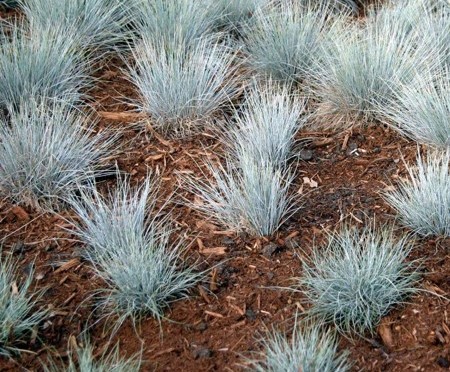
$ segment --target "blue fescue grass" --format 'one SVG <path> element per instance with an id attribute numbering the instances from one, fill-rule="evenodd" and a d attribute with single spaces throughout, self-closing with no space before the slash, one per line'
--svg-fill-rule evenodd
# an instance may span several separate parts
<path id="1" fill-rule="evenodd" d="M 309 261 L 303 263 L 303 276 L 299 279 L 300 289 L 306 296 L 310 304 L 309 315 L 321 323 L 334 325 L 339 332 L 351 338 L 355 334 L 363 336 L 367 333 L 372 333 L 380 321 L 393 307 L 403 303 L 407 297 L 413 294 L 418 290 L 416 286 L 419 279 L 416 262 L 407 262 L 406 260 L 412 248 L 407 236 L 398 239 L 394 237 L 392 229 L 385 227 L 377 230 L 371 227 L 366 227 L 361 230 L 355 228 L 345 227 L 341 231 L 330 236 L 328 244 L 323 250 L 315 249 Z"/>
<path id="2" fill-rule="evenodd" d="M 257 10 L 254 15 L 243 29 L 245 46 L 244 50 L 248 53 L 248 64 L 260 75 L 269 77 L 273 79 L 289 83 L 302 81 L 311 67 L 315 64 L 315 60 L 323 42 L 323 32 L 328 23 L 333 19 L 324 9 L 308 6 L 304 7 L 293 2 L 283 2 L 277 5 Z"/>
<path id="3" fill-rule="evenodd" d="M 133 51 L 135 65 L 128 67 L 129 80 L 136 86 L 141 98 L 136 104 L 139 110 L 147 114 L 156 128 L 168 135 L 184 137 L 203 130 L 206 125 L 212 125 L 214 117 L 224 106 L 239 93 L 242 77 L 237 77 L 236 70 L 238 66 L 234 52 L 227 47 L 216 43 L 211 44 L 209 39 L 200 42 L 191 48 L 186 48 L 182 43 L 172 46 L 162 42 L 155 42 L 144 36 Z"/>
<path id="4" fill-rule="evenodd" d="M 47 363 L 43 363 L 42 365 L 44 372 L 58 372 L 62 371 L 69 372 L 137 372 L 141 369 L 142 362 L 140 354 L 127 359 L 121 357 L 119 347 L 117 344 L 110 352 L 105 351 L 99 357 L 95 356 L 94 347 L 88 340 L 84 340 L 82 345 L 81 345 L 74 350 L 69 348 L 68 355 L 68 362 L 63 368 L 58 362 L 51 358 L 49 358 Z"/>
<path id="5" fill-rule="evenodd" d="M 68 104 L 78 104 L 86 93 L 92 82 L 89 74 L 92 68 L 92 62 L 87 60 L 84 56 L 77 52 L 75 47 L 76 37 L 70 30 L 65 30 L 52 25 L 48 25 L 40 30 L 39 36 L 30 35 L 29 25 L 25 21 L 21 22 L 7 30 L 3 29 L 0 36 L 1 41 L 0 46 L 0 108 L 4 110 L 9 107 L 13 109 L 17 109 L 21 101 L 49 99 L 60 100 L 64 99 Z"/>
<path id="6" fill-rule="evenodd" d="M 212 175 L 212 180 L 205 181 L 189 177 L 185 178 L 186 187 L 200 200 L 190 205 L 214 221 L 229 229 L 237 232 L 244 231 L 256 236 L 265 236 L 273 234 L 298 208 L 294 196 L 289 196 L 289 189 L 294 177 L 287 171 L 282 171 L 269 164 L 260 164 L 250 156 L 243 155 L 238 161 L 227 159 L 226 166 L 207 164 L 207 172 Z"/>
<path id="7" fill-rule="evenodd" d="M 446 237 L 450 236 L 450 173 L 449 169 L 450 159 L 450 152 L 448 149 L 444 151 L 436 151 L 428 154 L 424 160 L 419 154 L 416 166 L 407 166 L 407 170 L 409 174 L 409 179 L 400 181 L 396 189 L 385 193 L 385 197 L 388 203 L 395 209 L 402 223 L 416 233 L 422 236 L 442 236 Z"/>
<path id="8" fill-rule="evenodd" d="M 168 48 L 184 46 L 187 47 L 193 47 L 202 39 L 213 33 L 218 14 L 213 15 L 211 12 L 211 5 L 202 1 L 180 0 L 135 0 L 133 15 L 134 21 L 134 26 L 140 36 L 148 42 L 155 44 L 162 45 Z"/>
<path id="9" fill-rule="evenodd" d="M 204 4 L 210 7 L 211 17 L 215 18 L 215 27 L 219 30 L 223 30 L 240 34 L 243 26 L 253 15 L 257 10 L 269 4 L 271 0 L 205 0 Z"/>
<path id="10" fill-rule="evenodd" d="M 18 267 L 16 262 L 11 255 L 5 255 L 0 248 L 0 356 L 8 356 L 20 351 L 20 345 L 26 342 L 26 341 L 36 329 L 43 320 L 47 314 L 46 310 L 37 309 L 39 301 L 43 293 L 43 291 L 32 293 L 31 286 L 33 278 L 34 270 L 31 270 L 25 280 L 21 280 L 18 274 Z"/>
<path id="11" fill-rule="evenodd" d="M 30 100 L 19 104 L 20 110 L 11 114 L 8 120 L 0 120 L 0 191 L 2 195 L 18 203 L 43 210 L 57 210 L 63 206 L 64 199 L 74 193 L 81 187 L 94 182 L 96 177 L 100 177 L 108 173 L 102 163 L 105 158 L 113 154 L 114 146 L 118 136 L 109 134 L 105 131 L 96 135 L 92 135 L 95 123 L 89 118 L 73 110 L 64 103 L 49 102 L 45 103 L 37 103 Z"/>
<path id="12" fill-rule="evenodd" d="M 276 169 L 286 169 L 288 160 L 295 156 L 292 152 L 295 141 L 295 136 L 298 131 L 306 122 L 307 118 L 305 104 L 305 100 L 291 93 L 290 87 L 285 85 L 280 86 L 270 80 L 265 83 L 257 83 L 247 90 L 244 103 L 241 108 L 235 111 L 235 118 L 236 124 L 230 125 L 224 137 L 224 142 L 229 148 L 230 152 L 237 160 L 245 156 L 254 158 L 261 164 L 267 164 L 272 166 Z"/>
<path id="13" fill-rule="evenodd" d="M 311 72 L 313 92 L 319 101 L 317 115 L 318 123 L 327 127 L 340 127 L 352 125 L 356 122 L 369 123 L 380 118 L 380 108 L 388 105 L 403 86 L 414 81 L 417 76 L 434 70 L 439 63 L 440 58 L 437 48 L 427 37 L 421 38 L 410 22 L 416 11 L 406 7 L 391 8 L 387 6 L 378 11 L 371 11 L 364 23 L 344 25 L 333 28 L 329 36 L 330 43 L 326 43 L 314 68 Z"/>
<path id="14" fill-rule="evenodd" d="M 31 32 L 36 38 L 41 34 L 41 30 L 49 27 L 56 27 L 64 31 L 64 36 L 69 32 L 76 36 L 76 45 L 83 49 L 84 51 L 109 52 L 113 51 L 119 43 L 123 43 L 126 39 L 125 26 L 128 22 L 129 12 L 125 1 L 118 0 L 21 0 L 21 8 L 24 14 L 31 26 Z"/>
<path id="15" fill-rule="evenodd" d="M 301 326 L 295 324 L 291 334 L 287 335 L 274 329 L 262 341 L 263 351 L 259 354 L 259 358 L 247 360 L 247 364 L 256 372 L 314 372 L 318 371 L 325 372 L 342 372 L 350 370 L 350 364 L 347 359 L 349 354 L 346 352 L 338 353 L 338 343 L 336 335 L 330 330 L 324 331 L 318 326 L 313 325 Z"/>
<path id="16" fill-rule="evenodd" d="M 104 281 L 107 287 L 97 292 L 98 308 L 107 317 L 113 317 L 117 319 L 113 329 L 117 329 L 127 318 L 136 324 L 142 317 L 151 316 L 160 321 L 164 318 L 164 312 L 173 302 L 190 297 L 190 289 L 203 279 L 204 273 L 196 271 L 196 265 L 187 265 L 182 261 L 186 246 L 182 240 L 173 241 L 168 217 L 162 217 L 156 207 L 156 199 L 157 191 L 154 180 L 149 177 L 140 187 L 132 188 L 126 179 L 120 180 L 115 191 L 111 191 L 106 197 L 102 197 L 95 188 L 90 191 L 82 191 L 80 199 L 72 199 L 72 205 L 79 218 L 79 223 L 74 223 L 77 237 L 87 245 L 83 255 L 92 263 L 95 274 Z"/>
<path id="17" fill-rule="evenodd" d="M 422 76 L 413 83 L 405 86 L 397 93 L 392 102 L 388 105 L 379 109 L 386 118 L 386 122 L 402 134 L 422 144 L 426 144 L 436 148 L 446 149 L 450 147 L 450 84 L 448 71 L 445 71 L 433 77 Z"/>

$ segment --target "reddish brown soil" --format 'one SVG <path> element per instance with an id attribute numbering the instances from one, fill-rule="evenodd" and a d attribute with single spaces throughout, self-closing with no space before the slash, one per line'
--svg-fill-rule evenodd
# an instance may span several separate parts
<path id="1" fill-rule="evenodd" d="M 392 212 L 379 193 L 405 175 L 403 161 L 413 163 L 417 150 L 416 144 L 408 141 L 380 125 L 341 133 L 299 133 L 299 140 L 307 139 L 301 147 L 312 151 L 312 160 L 295 160 L 298 173 L 293 192 L 298 192 L 303 207 L 269 240 L 279 245 L 279 251 L 267 258 L 262 252 L 268 240 L 228 233 L 185 206 L 173 204 L 177 231 L 192 241 L 191 258 L 200 260 L 202 268 L 216 267 L 210 276 L 210 281 L 194 291 L 192 299 L 174 304 L 160 326 L 154 319 L 144 319 L 136 331 L 130 322 L 123 324 L 111 343 L 119 342 L 122 354 L 129 356 L 142 350 L 144 370 L 179 371 L 238 371 L 246 361 L 242 358 L 259 349 L 258 339 L 268 326 L 285 326 L 298 310 L 301 314 L 308 305 L 300 294 L 267 287 L 285 287 L 295 282 L 293 278 L 301 276 L 301 261 L 316 244 L 319 248 L 326 231 L 333 230 L 343 221 L 362 226 L 375 218 L 378 224 L 395 221 Z M 80 259 L 78 253 L 84 247 L 72 240 L 65 228 L 67 224 L 62 217 L 20 208 L 4 200 L 0 205 L 0 236 L 6 251 L 13 250 L 25 275 L 35 262 L 36 289 L 47 288 L 40 305 L 53 309 L 52 313 L 38 332 L 38 338 L 20 346 L 29 351 L 11 359 L 0 358 L 0 371 L 40 370 L 40 362 L 49 356 L 65 358 L 68 343 L 89 325 L 91 336 L 99 355 L 109 344 L 110 334 L 107 326 L 93 310 L 92 291 L 101 287 L 102 283 L 94 277 L 89 265 Z M 378 334 L 365 340 L 341 340 L 341 349 L 349 349 L 354 371 L 436 371 L 450 367 L 450 344 L 449 301 L 436 295 L 447 295 L 450 288 L 449 240 L 418 240 L 411 259 L 422 258 L 424 277 L 422 285 L 429 292 L 421 292 L 402 308 L 393 309 L 383 321 Z M 176 191 L 176 198 L 191 197 L 181 188 L 177 188 L 179 174 L 192 172 L 201 177 L 197 164 L 207 157 L 213 158 L 222 151 L 220 145 L 206 133 L 188 141 L 162 140 L 135 128 L 129 123 L 119 123 L 102 119 L 98 128 L 119 128 L 124 131 L 121 150 L 116 157 L 120 169 L 131 174 L 133 182 L 141 181 L 150 169 L 161 174 L 163 198 Z M 111 61 L 98 73 L 102 80 L 92 93 L 96 110 L 121 112 L 130 108 L 116 100 L 121 96 L 135 97 L 134 91 L 115 66 L 119 61 Z M 312 188 L 304 181 L 304 177 L 317 181 L 318 187 Z M 71 211 L 65 211 L 63 217 L 71 217 Z M 392 342 L 386 342 L 386 333 L 392 337 Z M 218 248 L 219 255 L 208 254 Z"/>

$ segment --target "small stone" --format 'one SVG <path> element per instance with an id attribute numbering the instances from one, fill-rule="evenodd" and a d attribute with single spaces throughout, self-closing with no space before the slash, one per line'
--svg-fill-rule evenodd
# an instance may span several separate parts
<path id="1" fill-rule="evenodd" d="M 299 151 L 299 157 L 301 160 L 308 161 L 309 161 L 313 159 L 313 152 L 312 150 L 304 149 Z"/>
<path id="2" fill-rule="evenodd" d="M 346 152 L 347 156 L 349 156 L 354 154 L 358 148 L 358 144 L 354 142 L 353 142 L 349 144 Z"/>
<path id="3" fill-rule="evenodd" d="M 255 321 L 256 319 L 256 314 L 252 309 L 248 308 L 245 313 L 245 316 L 251 321 Z"/>
<path id="4" fill-rule="evenodd" d="M 299 239 L 293 238 L 289 238 L 285 240 L 285 246 L 288 250 L 292 250 L 298 248 L 300 246 L 299 241 Z"/>
<path id="5" fill-rule="evenodd" d="M 450 367 L 450 363 L 448 359 L 444 357 L 440 356 L 441 357 L 438 357 L 436 361 L 439 366 L 446 369 Z"/>
<path id="6" fill-rule="evenodd" d="M 204 331 L 208 328 L 207 323 L 203 322 L 199 323 L 196 327 L 196 330 L 200 331 Z"/>
<path id="7" fill-rule="evenodd" d="M 269 281 L 271 281 L 274 277 L 274 273 L 272 272 L 268 272 L 267 275 Z"/>
<path id="8" fill-rule="evenodd" d="M 280 247 L 276 244 L 272 242 L 270 242 L 264 246 L 262 250 L 262 254 L 266 257 L 269 258 L 278 251 Z"/>
<path id="9" fill-rule="evenodd" d="M 192 352 L 194 359 L 197 359 L 208 358 L 212 357 L 213 353 L 210 349 L 206 348 L 197 348 Z"/>
<path id="10" fill-rule="evenodd" d="M 221 242 L 223 245 L 227 245 L 228 246 L 233 245 L 235 244 L 234 240 L 229 237 L 225 236 L 226 237 L 223 237 Z"/>

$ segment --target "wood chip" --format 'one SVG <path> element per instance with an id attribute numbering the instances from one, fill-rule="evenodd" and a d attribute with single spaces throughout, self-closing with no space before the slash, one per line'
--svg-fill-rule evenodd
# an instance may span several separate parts
<path id="1" fill-rule="evenodd" d="M 391 327 L 389 322 L 389 318 L 385 317 L 386 318 L 383 318 L 377 330 L 385 346 L 386 346 L 390 349 L 394 348 L 394 343 L 392 335 Z"/>
<path id="2" fill-rule="evenodd" d="M 148 116 L 142 113 L 130 112 L 111 112 L 99 111 L 98 114 L 101 117 L 107 120 L 125 122 L 132 122 L 142 120 L 144 119 Z"/>
<path id="3" fill-rule="evenodd" d="M 22 207 L 18 206 L 15 206 L 11 208 L 11 212 L 15 215 L 18 220 L 21 221 L 26 222 L 30 220 L 30 216 L 29 215 Z"/>
<path id="4" fill-rule="evenodd" d="M 226 253 L 227 247 L 215 247 L 213 248 L 204 248 L 201 250 L 199 250 L 200 253 L 204 255 L 225 255 Z"/>
<path id="5" fill-rule="evenodd" d="M 214 312 L 206 310 L 205 309 L 205 314 L 218 318 L 225 318 L 225 316 L 219 313 Z"/>
<path id="6" fill-rule="evenodd" d="M 64 272 L 80 264 L 80 260 L 78 258 L 74 258 L 62 264 L 54 273 L 57 274 L 61 272 Z"/>

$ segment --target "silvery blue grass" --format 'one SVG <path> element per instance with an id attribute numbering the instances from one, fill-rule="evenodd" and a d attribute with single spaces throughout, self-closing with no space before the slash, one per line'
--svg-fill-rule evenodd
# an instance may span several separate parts
<path id="1" fill-rule="evenodd" d="M 74 45 L 76 38 L 73 33 L 51 25 L 42 28 L 38 37 L 30 34 L 29 27 L 26 23 L 20 23 L 14 27 L 9 35 L 0 35 L 3 41 L 0 45 L 0 108 L 4 110 L 9 106 L 13 109 L 17 109 L 21 101 L 50 99 L 63 100 L 70 104 L 75 104 L 79 103 L 83 95 L 88 89 L 92 80 L 87 76 L 91 70 L 91 63 L 82 55 L 75 50 Z"/>
<path id="2" fill-rule="evenodd" d="M 69 372 L 137 372 L 140 370 L 142 361 L 140 356 L 136 355 L 128 359 L 122 358 L 119 352 L 119 345 L 116 345 L 110 352 L 104 351 L 100 357 L 96 357 L 94 347 L 88 340 L 84 340 L 82 345 L 74 350 L 68 350 L 68 357 L 69 361 L 67 365 L 63 367 L 50 357 L 48 363 L 44 363 L 42 367 L 45 372 L 58 372 L 62 371 Z"/>
<path id="3" fill-rule="evenodd" d="M 386 122 L 401 133 L 411 138 L 419 143 L 433 146 L 444 150 L 450 148 L 450 83 L 448 71 L 444 71 L 436 76 L 427 78 L 422 76 L 416 81 L 411 84 L 406 85 L 397 93 L 392 102 L 388 105 L 382 108 L 384 116 L 387 118 Z"/>
<path id="4" fill-rule="evenodd" d="M 329 324 L 334 324 L 338 331 L 350 337 L 354 334 L 363 335 L 367 332 L 371 333 L 391 308 L 404 302 L 405 298 L 417 291 L 416 287 L 419 277 L 416 266 L 416 262 L 412 261 L 407 262 L 406 259 L 412 248 L 407 237 L 396 239 L 391 228 L 382 227 L 379 231 L 367 226 L 361 230 L 345 226 L 341 231 L 330 236 L 326 249 L 315 249 L 308 262 L 304 262 L 303 269 L 303 276 L 299 279 L 300 289 L 306 296 L 311 305 L 309 315 L 320 323 Z"/>
<path id="5" fill-rule="evenodd" d="M 347 361 L 348 353 L 339 353 L 337 349 L 338 345 L 336 335 L 329 330 L 323 331 L 319 326 L 309 325 L 302 327 L 296 324 L 293 329 L 291 335 L 286 335 L 280 331 L 274 330 L 268 334 L 268 336 L 262 340 L 263 351 L 259 353 L 260 358 L 247 361 L 255 372 L 315 372 L 319 371 L 324 372 L 342 372 L 350 370 L 350 363 Z"/>
<path id="6" fill-rule="evenodd" d="M 325 11 L 311 7 L 304 7 L 289 1 L 271 7 L 267 7 L 257 10 L 252 18 L 244 28 L 244 34 L 245 50 L 249 56 L 248 62 L 255 72 L 263 76 L 267 76 L 273 79 L 291 83 L 303 80 L 306 73 L 315 64 L 316 55 L 320 50 L 323 39 L 323 33 L 328 24 L 333 18 Z"/>
<path id="7" fill-rule="evenodd" d="M 237 159 L 247 156 L 262 164 L 272 165 L 275 169 L 284 169 L 287 165 L 287 161 L 293 156 L 292 149 L 295 142 L 295 136 L 298 131 L 305 123 L 307 118 L 305 106 L 305 100 L 291 93 L 290 88 L 285 85 L 281 86 L 269 80 L 265 83 L 256 84 L 246 91 L 245 101 L 243 107 L 235 111 L 235 118 L 236 122 L 224 135 L 224 142 L 229 148 L 230 153 Z"/>
<path id="8" fill-rule="evenodd" d="M 135 0 L 134 10 L 133 14 L 135 26 L 139 34 L 146 42 L 155 45 L 160 45 L 170 48 L 192 47 L 196 45 L 198 41 L 212 34 L 217 20 L 217 14 L 212 14 L 211 9 L 211 4 L 206 4 L 202 1 L 182 0 Z"/>
<path id="9" fill-rule="evenodd" d="M 438 151 L 431 153 L 424 160 L 419 154 L 416 167 L 408 166 L 409 180 L 401 180 L 395 190 L 387 192 L 385 196 L 387 201 L 397 212 L 402 223 L 421 236 L 450 236 L 450 174 L 449 170 L 450 152 L 448 149 L 444 151 Z"/>
<path id="10" fill-rule="evenodd" d="M 293 180 L 293 176 L 287 171 L 282 171 L 269 164 L 260 164 L 250 156 L 245 156 L 235 163 L 235 159 L 226 161 L 225 166 L 206 163 L 207 173 L 212 176 L 212 180 L 205 181 L 186 176 L 185 181 L 188 188 L 200 200 L 191 205 L 216 222 L 231 230 L 238 231 L 244 231 L 257 236 L 264 236 L 273 234 L 298 208 L 294 202 L 295 197 L 289 195 L 289 187 Z"/>
<path id="11" fill-rule="evenodd" d="M 62 205 L 62 201 L 80 188 L 94 181 L 96 177 L 100 177 L 108 173 L 102 161 L 112 153 L 117 137 L 107 133 L 106 131 L 93 135 L 94 123 L 91 118 L 85 116 L 79 112 L 73 111 L 64 103 L 37 103 L 30 100 L 19 104 L 20 110 L 11 114 L 8 121 L 0 120 L 0 191 L 2 195 L 11 199 L 15 202 L 40 209 L 49 210 L 59 209 Z"/>
<path id="12" fill-rule="evenodd" d="M 30 23 L 32 35 L 36 37 L 41 34 L 41 30 L 49 27 L 58 27 L 64 31 L 64 37 L 69 32 L 76 37 L 75 44 L 85 51 L 94 51 L 109 52 L 113 50 L 119 42 L 124 42 L 127 36 L 123 27 L 128 23 L 128 16 L 127 2 L 120 0 L 21 0 L 21 7 L 24 14 Z"/>
<path id="13" fill-rule="evenodd" d="M 317 115 L 318 123 L 327 127 L 339 127 L 352 125 L 357 119 L 367 123 L 379 118 L 382 112 L 379 108 L 386 107 L 401 87 L 413 81 L 420 74 L 424 74 L 435 68 L 438 63 L 439 57 L 437 49 L 428 38 L 420 38 L 407 20 L 411 12 L 410 8 L 401 9 L 404 13 L 399 12 L 399 8 L 384 7 L 380 12 L 371 12 L 363 24 L 344 24 L 340 27 L 334 27 L 328 36 L 330 43 L 325 43 L 315 66 L 310 75 L 313 92 L 319 101 Z"/>
<path id="14" fill-rule="evenodd" d="M 20 351 L 20 344 L 26 342 L 27 339 L 36 328 L 43 320 L 48 313 L 44 310 L 37 310 L 37 304 L 43 293 L 43 291 L 32 293 L 31 288 L 34 270 L 29 271 L 27 278 L 23 280 L 19 277 L 17 264 L 11 255 L 6 255 L 0 249 L 0 352 L 0 356 L 8 356 L 12 353 Z"/>
<path id="15" fill-rule="evenodd" d="M 135 188 L 130 186 L 127 179 L 120 180 L 115 190 L 103 198 L 95 188 L 89 191 L 83 190 L 79 199 L 73 198 L 71 203 L 79 218 L 80 223 L 74 222 L 76 234 L 86 245 L 84 256 L 92 263 L 95 274 L 104 281 L 107 287 L 98 291 L 98 308 L 108 316 L 117 316 L 116 329 L 129 317 L 135 324 L 141 318 L 148 315 L 160 320 L 164 319 L 164 311 L 173 302 L 190 297 L 190 289 L 203 279 L 205 274 L 196 271 L 196 265 L 184 264 L 185 243 L 181 240 L 172 241 L 171 230 L 167 217 L 160 216 L 156 208 L 157 192 L 154 180 L 149 177 L 141 186 Z"/>
<path id="16" fill-rule="evenodd" d="M 147 114 L 157 128 L 167 134 L 178 136 L 190 135 L 203 129 L 206 124 L 211 125 L 214 115 L 239 92 L 239 82 L 242 78 L 236 75 L 236 63 L 233 52 L 228 48 L 218 44 L 211 44 L 209 40 L 204 40 L 191 48 L 186 48 L 182 45 L 171 46 L 159 41 L 156 42 L 144 37 L 133 51 L 135 65 L 129 67 L 129 79 L 136 87 L 140 95 L 140 99 L 136 104 L 139 110 Z"/>

